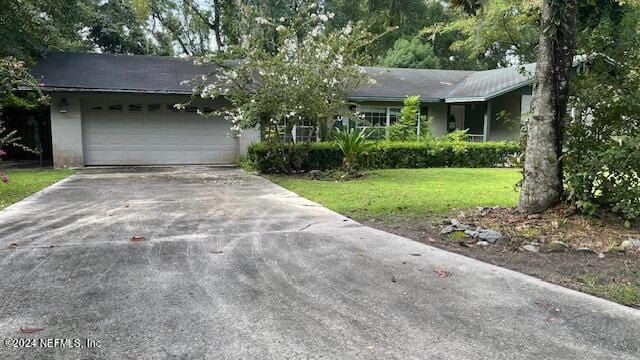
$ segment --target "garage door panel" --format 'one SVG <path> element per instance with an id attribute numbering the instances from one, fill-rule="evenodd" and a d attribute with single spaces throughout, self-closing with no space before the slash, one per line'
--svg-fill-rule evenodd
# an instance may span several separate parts
<path id="1" fill-rule="evenodd" d="M 195 164 L 230 164 L 235 162 L 235 139 L 227 136 L 229 124 L 223 119 L 205 119 L 194 113 L 117 112 L 87 112 L 83 114 L 83 122 L 85 161 L 86 165 L 124 165 Z"/>

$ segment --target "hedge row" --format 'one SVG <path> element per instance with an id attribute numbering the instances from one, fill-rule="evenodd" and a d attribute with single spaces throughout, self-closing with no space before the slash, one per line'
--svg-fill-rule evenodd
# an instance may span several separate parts
<path id="1" fill-rule="evenodd" d="M 505 166 L 509 163 L 509 159 L 522 151 L 519 144 L 512 142 L 486 142 L 482 143 L 437 141 L 429 142 L 385 142 L 376 142 L 362 158 L 360 163 L 363 167 L 372 168 L 417 168 L 440 167 L 498 167 Z M 257 143 L 250 146 L 248 153 L 248 160 L 262 173 L 275 173 L 283 171 L 281 159 L 285 159 L 291 169 L 308 171 L 313 170 L 329 170 L 338 168 L 342 165 L 343 154 L 334 143 L 311 143 L 299 144 L 295 146 L 295 152 L 291 153 L 292 146 L 277 147 L 264 143 Z"/>

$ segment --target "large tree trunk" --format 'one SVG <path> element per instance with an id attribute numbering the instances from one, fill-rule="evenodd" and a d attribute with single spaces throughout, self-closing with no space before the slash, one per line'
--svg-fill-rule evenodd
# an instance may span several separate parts
<path id="1" fill-rule="evenodd" d="M 561 160 L 564 130 L 564 120 L 566 113 L 569 91 L 569 81 L 576 44 L 576 0 L 544 0 L 541 25 L 539 51 L 535 77 L 533 96 L 533 115 L 527 123 L 527 143 L 525 156 L 524 175 L 518 210 L 524 213 L 539 213 L 557 204 L 563 193 L 562 165 Z"/>

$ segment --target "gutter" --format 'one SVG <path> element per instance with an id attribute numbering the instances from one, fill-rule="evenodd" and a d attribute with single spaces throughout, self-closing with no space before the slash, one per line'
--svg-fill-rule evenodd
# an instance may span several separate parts
<path id="1" fill-rule="evenodd" d="M 349 100 L 354 101 L 362 101 L 383 102 L 400 102 L 404 101 L 405 97 L 388 97 L 366 96 L 353 96 L 348 98 Z M 445 99 L 439 98 L 422 98 L 421 96 L 420 101 L 422 103 L 438 103 L 443 101 Z"/>
<path id="2" fill-rule="evenodd" d="M 78 92 L 101 93 L 125 93 L 148 94 L 156 94 L 179 95 L 192 95 L 192 92 L 188 91 L 168 90 L 153 90 L 131 89 L 107 89 L 87 88 L 65 87 L 50 87 L 44 86 L 39 89 L 43 91 L 56 92 Z M 32 91 L 33 89 L 28 87 L 24 87 L 20 86 L 15 90 L 22 91 Z"/>

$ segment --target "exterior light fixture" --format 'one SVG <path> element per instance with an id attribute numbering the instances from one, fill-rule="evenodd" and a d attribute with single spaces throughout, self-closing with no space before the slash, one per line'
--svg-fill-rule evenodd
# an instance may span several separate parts
<path id="1" fill-rule="evenodd" d="M 59 111 L 61 113 L 67 113 L 68 109 L 68 104 L 66 100 L 66 98 L 62 98 L 58 105 Z"/>

